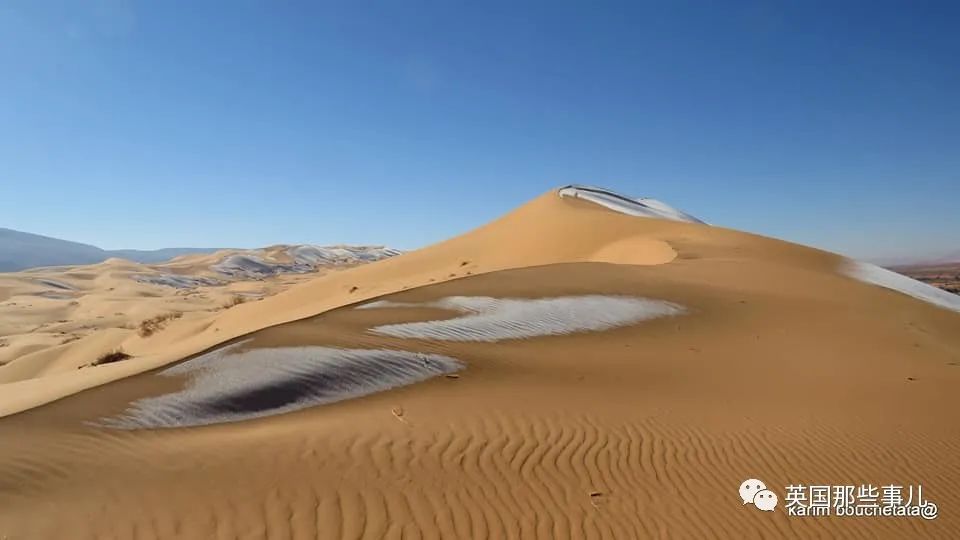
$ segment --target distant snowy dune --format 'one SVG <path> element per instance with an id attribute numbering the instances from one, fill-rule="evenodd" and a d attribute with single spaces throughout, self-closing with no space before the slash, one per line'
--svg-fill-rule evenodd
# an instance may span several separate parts
<path id="1" fill-rule="evenodd" d="M 624 214 L 642 217 L 705 224 L 707 223 L 699 219 L 658 200 L 650 198 L 633 199 L 601 188 L 577 185 L 569 185 L 558 190 L 558 196 L 583 199 Z"/>
<path id="2" fill-rule="evenodd" d="M 321 264 L 352 263 L 374 261 L 401 254 L 400 250 L 390 248 L 374 246 L 342 246 L 326 247 L 311 245 L 296 245 L 287 249 L 287 253 L 297 264 L 308 264 L 312 265 Z"/>
<path id="3" fill-rule="evenodd" d="M 372 262 L 400 254 L 399 250 L 377 246 L 337 246 L 329 247 L 310 245 L 293 245 L 280 252 L 269 253 L 264 250 L 251 250 L 227 256 L 218 263 L 211 266 L 211 270 L 223 275 L 238 278 L 256 279 L 277 274 L 310 272 L 321 266 L 347 265 Z M 287 258 L 291 261 L 281 260 Z"/>
<path id="4" fill-rule="evenodd" d="M 290 246 L 276 246 L 269 248 L 237 251 L 227 254 L 209 266 L 207 276 L 176 274 L 169 266 L 157 265 L 152 267 L 162 273 L 141 274 L 134 276 L 135 280 L 144 283 L 180 288 L 221 285 L 233 280 L 257 280 L 280 274 L 303 273 L 313 272 L 322 267 L 346 266 L 372 262 L 402 254 L 400 250 L 378 246 L 333 246 L 294 245 Z"/>

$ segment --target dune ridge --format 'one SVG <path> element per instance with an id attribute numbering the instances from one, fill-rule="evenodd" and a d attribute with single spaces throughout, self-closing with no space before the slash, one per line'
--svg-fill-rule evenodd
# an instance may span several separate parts
<path id="1" fill-rule="evenodd" d="M 661 201 L 646 197 L 633 199 L 605 189 L 589 186 L 571 185 L 558 189 L 558 195 L 562 197 L 568 197 L 586 200 L 618 212 L 639 217 L 644 217 L 705 224 L 702 220 L 675 208 Z"/>

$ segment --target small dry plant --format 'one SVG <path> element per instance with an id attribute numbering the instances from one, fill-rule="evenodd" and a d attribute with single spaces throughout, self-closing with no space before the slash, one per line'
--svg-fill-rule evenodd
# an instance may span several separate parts
<path id="1" fill-rule="evenodd" d="M 172 312 L 153 317 L 142 321 L 138 328 L 138 335 L 145 338 L 150 336 L 162 329 L 169 321 L 177 319 L 181 317 L 183 313 L 177 312 Z"/>

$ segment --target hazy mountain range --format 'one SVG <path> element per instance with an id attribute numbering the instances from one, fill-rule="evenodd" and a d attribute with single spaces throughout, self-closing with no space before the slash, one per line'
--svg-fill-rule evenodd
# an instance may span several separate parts
<path id="1" fill-rule="evenodd" d="M 89 264 L 100 262 L 112 257 L 116 257 L 143 263 L 154 263 L 164 261 L 183 254 L 206 253 L 213 252 L 223 248 L 166 248 L 154 250 L 138 250 L 134 249 L 106 250 L 92 245 L 49 237 L 0 227 L 0 272 L 10 272 L 34 267 Z"/>

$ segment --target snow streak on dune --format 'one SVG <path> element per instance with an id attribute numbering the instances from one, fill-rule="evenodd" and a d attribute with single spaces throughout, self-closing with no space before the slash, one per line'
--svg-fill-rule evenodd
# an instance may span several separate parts
<path id="1" fill-rule="evenodd" d="M 36 281 L 41 284 L 58 289 L 65 290 L 75 290 L 77 289 L 73 286 L 64 282 L 52 279 L 37 279 Z"/>
<path id="2" fill-rule="evenodd" d="M 210 267 L 214 271 L 227 276 L 254 279 L 274 275 L 280 273 L 297 273 L 310 271 L 311 267 L 304 265 L 275 263 L 266 261 L 259 256 L 244 254 L 234 254 L 226 257 L 220 262 Z"/>
<path id="3" fill-rule="evenodd" d="M 423 304 L 400 303 L 381 301 L 359 306 L 358 309 L 398 307 L 431 307 L 463 312 L 468 315 L 452 319 L 382 325 L 373 328 L 371 332 L 394 337 L 448 341 L 477 341 L 488 342 L 590 331 L 600 331 L 628 325 L 653 318 L 683 314 L 686 310 L 682 306 L 665 301 L 635 297 L 587 295 L 537 299 L 502 299 L 487 297 L 454 296 Z"/>
<path id="4" fill-rule="evenodd" d="M 168 266 L 160 265 L 149 267 L 162 273 L 139 274 L 132 276 L 137 282 L 183 289 L 205 286 L 217 286 L 226 284 L 233 280 L 260 280 L 282 274 L 300 274 L 312 272 L 322 268 L 373 262 L 401 254 L 399 250 L 378 246 L 341 246 L 327 247 L 311 245 L 295 245 L 243 251 L 223 256 L 215 263 L 209 265 L 209 271 L 223 278 L 177 274 L 163 271 Z"/>
<path id="5" fill-rule="evenodd" d="M 297 245 L 286 248 L 285 253 L 293 262 L 285 262 L 270 259 L 276 255 L 268 255 L 265 250 L 251 251 L 230 255 L 211 267 L 213 271 L 236 278 L 257 279 L 277 274 L 288 273 L 305 273 L 314 271 L 317 267 L 344 264 L 355 264 L 375 261 L 401 254 L 399 250 L 376 246 L 342 246 L 326 247 L 310 245 Z"/>
<path id="6" fill-rule="evenodd" d="M 308 264 L 313 265 L 345 262 L 349 263 L 362 262 L 371 262 L 401 254 L 399 250 L 384 247 L 372 246 L 340 246 L 326 247 L 310 245 L 298 245 L 290 247 L 287 251 L 288 255 L 298 264 Z"/>
<path id="7" fill-rule="evenodd" d="M 616 211 L 622 213 L 635 216 L 705 224 L 705 222 L 656 199 L 648 198 L 632 199 L 604 189 L 589 186 L 571 185 L 560 189 L 557 193 L 562 197 L 567 197 L 584 199 Z"/>
<path id="8" fill-rule="evenodd" d="M 960 296 L 943 290 L 900 274 L 869 263 L 851 260 L 842 268 L 845 274 L 861 281 L 890 289 L 939 306 L 953 311 L 960 312 Z"/>
<path id="9" fill-rule="evenodd" d="M 204 286 L 217 286 L 226 284 L 223 281 L 212 278 L 199 276 L 186 276 L 164 273 L 166 274 L 145 274 L 132 276 L 134 280 L 140 283 L 171 287 L 181 289 L 186 289 Z"/>
<path id="10" fill-rule="evenodd" d="M 101 420 L 101 425 L 121 429 L 185 427 L 238 421 L 294 411 L 316 405 L 343 400 L 418 382 L 436 376 L 461 370 L 463 366 L 457 359 L 441 355 L 389 350 L 340 349 L 316 346 L 266 348 L 237 351 L 248 340 L 220 348 L 162 371 L 162 376 L 188 376 L 189 380 L 184 390 L 155 397 L 143 398 L 133 403 L 121 416 Z"/>

